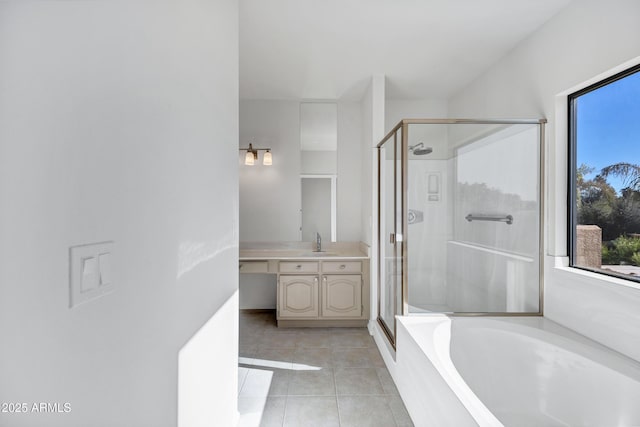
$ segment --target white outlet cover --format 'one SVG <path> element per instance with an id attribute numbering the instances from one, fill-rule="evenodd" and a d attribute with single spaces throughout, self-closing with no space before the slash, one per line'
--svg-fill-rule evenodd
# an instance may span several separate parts
<path id="1" fill-rule="evenodd" d="M 87 301 L 94 299 L 111 292 L 114 288 L 112 273 L 112 257 L 114 246 L 114 241 L 96 243 L 81 245 L 71 247 L 69 251 L 70 267 L 69 275 L 70 281 L 70 309 Z"/>

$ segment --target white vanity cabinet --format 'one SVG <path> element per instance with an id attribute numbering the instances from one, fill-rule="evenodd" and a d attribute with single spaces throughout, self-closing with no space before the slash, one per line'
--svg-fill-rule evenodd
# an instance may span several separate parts
<path id="1" fill-rule="evenodd" d="M 319 314 L 318 275 L 283 275 L 279 277 L 278 292 L 278 318 L 317 318 Z"/>
<path id="2" fill-rule="evenodd" d="M 346 260 L 333 259 L 314 261 L 280 261 L 278 271 L 278 299 L 277 318 L 279 326 L 364 326 L 368 319 L 368 310 L 364 303 L 369 297 L 368 286 L 365 286 L 365 277 L 369 280 L 364 267 L 368 267 L 368 260 Z"/>
<path id="3" fill-rule="evenodd" d="M 247 305 L 246 309 L 269 309 L 276 308 L 277 323 L 279 327 L 363 327 L 367 325 L 370 315 L 370 279 L 369 275 L 370 263 L 368 246 L 360 242 L 337 242 L 328 244 L 324 252 L 313 252 L 313 246 L 306 242 L 255 242 L 240 248 L 239 265 L 240 281 L 247 285 L 244 289 Z M 240 297 L 242 305 L 243 291 L 241 282 Z M 260 307 L 251 307 L 252 304 Z"/>
<path id="4" fill-rule="evenodd" d="M 356 318 L 361 317 L 363 312 L 362 299 L 362 275 L 324 275 L 322 278 L 321 307 L 320 316 L 327 318 L 339 318 L 343 317 Z"/>

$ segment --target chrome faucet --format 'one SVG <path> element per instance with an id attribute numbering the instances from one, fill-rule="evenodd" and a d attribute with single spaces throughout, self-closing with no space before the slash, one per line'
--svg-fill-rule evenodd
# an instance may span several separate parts
<path id="1" fill-rule="evenodd" d="M 316 234 L 316 252 L 321 252 L 322 250 L 321 236 L 320 235 L 318 231 Z"/>

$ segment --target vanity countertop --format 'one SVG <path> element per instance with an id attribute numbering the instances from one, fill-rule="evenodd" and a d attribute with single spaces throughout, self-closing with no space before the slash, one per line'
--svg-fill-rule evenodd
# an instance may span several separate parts
<path id="1" fill-rule="evenodd" d="M 240 244 L 239 261 L 256 260 L 307 260 L 349 259 L 369 259 L 368 251 L 369 247 L 365 244 L 360 242 L 346 242 L 328 243 L 324 245 L 321 252 L 315 252 L 311 243 L 305 242 L 259 242 L 254 243 L 244 242 Z"/>

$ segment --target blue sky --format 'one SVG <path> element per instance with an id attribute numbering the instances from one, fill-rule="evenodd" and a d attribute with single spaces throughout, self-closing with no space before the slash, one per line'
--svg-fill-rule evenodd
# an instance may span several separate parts
<path id="1" fill-rule="evenodd" d="M 634 74 L 579 97 L 577 101 L 578 126 L 577 131 L 578 146 L 577 155 L 577 165 L 585 164 L 595 168 L 594 172 L 586 178 L 593 178 L 603 167 L 616 163 L 622 162 L 640 164 L 640 71 Z M 617 191 L 624 187 L 622 180 L 616 177 L 610 177 L 608 181 Z"/>

